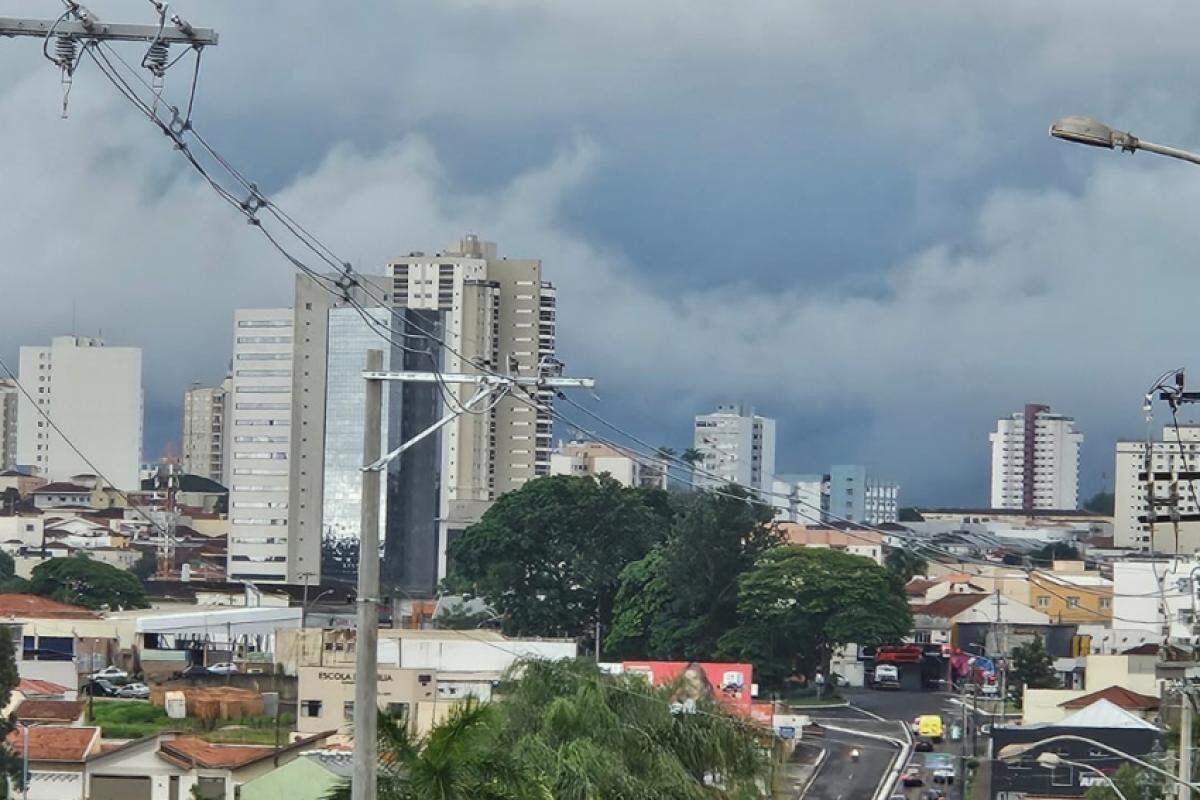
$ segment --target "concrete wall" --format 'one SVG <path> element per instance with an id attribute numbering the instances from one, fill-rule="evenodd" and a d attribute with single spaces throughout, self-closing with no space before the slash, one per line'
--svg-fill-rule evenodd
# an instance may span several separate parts
<path id="1" fill-rule="evenodd" d="M 1154 673 L 1157 656 L 1109 655 L 1089 655 L 1086 660 L 1085 669 L 1085 688 L 1087 692 L 1097 691 L 1116 685 L 1144 695 L 1155 697 L 1161 697 L 1160 682 Z"/>
<path id="2" fill-rule="evenodd" d="M 1054 689 L 1032 689 L 1026 688 L 1023 695 L 1022 724 L 1027 725 L 1041 723 L 1057 722 L 1068 714 L 1067 710 L 1059 707 L 1059 705 L 1089 693 L 1084 690 Z"/>

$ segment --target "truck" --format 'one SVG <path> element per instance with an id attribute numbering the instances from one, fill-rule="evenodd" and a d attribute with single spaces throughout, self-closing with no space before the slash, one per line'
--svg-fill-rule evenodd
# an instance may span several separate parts
<path id="1" fill-rule="evenodd" d="M 916 722 L 917 728 L 917 733 L 920 737 L 927 738 L 935 743 L 941 742 L 944 734 L 942 717 L 935 715 L 924 715 L 917 718 Z"/>
<path id="2" fill-rule="evenodd" d="M 893 664 L 880 664 L 875 667 L 873 686 L 878 689 L 898 689 L 900 685 L 898 668 Z"/>

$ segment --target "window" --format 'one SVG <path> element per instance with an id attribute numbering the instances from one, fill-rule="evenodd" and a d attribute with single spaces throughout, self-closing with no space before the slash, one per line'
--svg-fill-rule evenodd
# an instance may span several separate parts
<path id="1" fill-rule="evenodd" d="M 249 402 L 245 403 L 237 403 L 235 407 L 239 410 L 290 410 L 291 407 L 289 403 L 270 403 Z"/>
<path id="2" fill-rule="evenodd" d="M 259 387 L 237 387 L 237 394 L 275 394 L 288 393 L 292 390 L 290 386 L 265 386 Z"/>
<path id="3" fill-rule="evenodd" d="M 320 716 L 322 712 L 322 701 L 318 700 L 308 700 L 300 702 L 301 712 L 301 716 L 311 718 Z"/>
<path id="4" fill-rule="evenodd" d="M 1050 597 L 1047 595 L 1039 595 L 1036 602 L 1038 607 L 1041 608 L 1049 607 L 1050 603 Z"/>
<path id="5" fill-rule="evenodd" d="M 1100 609 L 1106 610 L 1111 608 L 1111 598 L 1106 597 L 1102 597 L 1099 601 L 1099 605 Z"/>
<path id="6" fill-rule="evenodd" d="M 291 360 L 292 356 L 290 353 L 241 353 L 236 356 L 236 360 Z"/>
<path id="7" fill-rule="evenodd" d="M 245 453 L 234 452 L 234 459 L 265 460 L 287 460 L 287 452 L 260 452 Z"/>
<path id="8" fill-rule="evenodd" d="M 238 322 L 238 328 L 272 328 L 291 327 L 293 323 L 289 320 L 242 320 Z"/>
<path id="9" fill-rule="evenodd" d="M 1068 608 L 1078 608 L 1080 604 L 1078 596 L 1067 596 L 1066 601 Z"/>
<path id="10" fill-rule="evenodd" d="M 354 718 L 354 701 L 345 701 L 343 704 L 343 708 L 344 718 L 348 721 L 352 721 Z"/>
<path id="11" fill-rule="evenodd" d="M 238 377 L 291 377 L 291 369 L 269 369 L 263 368 L 261 369 L 242 369 L 235 372 Z"/>
<path id="12" fill-rule="evenodd" d="M 293 340 L 291 336 L 240 336 L 235 340 L 240 344 L 290 344 Z"/>

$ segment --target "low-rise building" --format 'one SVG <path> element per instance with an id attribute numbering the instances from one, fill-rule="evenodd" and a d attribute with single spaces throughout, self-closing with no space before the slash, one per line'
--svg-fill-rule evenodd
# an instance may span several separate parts
<path id="1" fill-rule="evenodd" d="M 788 544 L 808 548 L 832 549 L 868 558 L 879 564 L 883 564 L 883 544 L 881 534 L 867 530 L 842 529 L 831 527 L 815 526 L 792 522 L 781 522 L 776 525 Z"/>
<path id="2" fill-rule="evenodd" d="M 42 510 L 62 507 L 91 509 L 93 488 L 69 482 L 55 482 L 46 484 L 34 490 L 31 494 L 35 507 Z"/>
<path id="3" fill-rule="evenodd" d="M 946 644 L 961 647 L 956 629 L 958 625 L 970 623 L 1044 625 L 1050 622 L 1049 617 L 1001 593 L 984 594 L 976 593 L 952 593 L 925 605 L 913 607 L 913 638 L 917 643 Z M 988 643 L 987 652 L 997 652 L 1002 649 L 998 643 Z"/>
<path id="4" fill-rule="evenodd" d="M 1060 562 L 1056 562 L 1053 570 L 1039 570 L 1030 573 L 1028 583 L 1031 605 L 1057 622 L 1094 623 L 1102 624 L 1113 620 L 1113 582 L 1097 573 L 1059 569 Z M 1082 562 L 1072 562 L 1082 567 Z"/>
<path id="5" fill-rule="evenodd" d="M 626 487 L 647 486 L 657 488 L 666 488 L 666 462 L 656 462 L 645 459 L 635 459 L 627 453 L 602 442 L 588 441 L 572 441 L 558 446 L 550 455 L 550 475 L 591 476 L 608 475 Z"/>
<path id="6" fill-rule="evenodd" d="M 377 674 L 379 709 L 407 718 L 413 731 L 421 734 L 446 717 L 456 703 L 468 697 L 487 701 L 506 670 L 519 660 L 527 658 L 559 659 L 576 657 L 577 647 L 575 640 L 555 639 L 509 639 L 494 631 L 380 629 Z M 353 721 L 356 674 L 353 630 L 306 630 L 280 632 L 281 653 L 287 653 L 290 664 L 283 660 L 284 671 L 298 676 L 298 730 L 302 733 L 336 729 L 350 730 Z"/>

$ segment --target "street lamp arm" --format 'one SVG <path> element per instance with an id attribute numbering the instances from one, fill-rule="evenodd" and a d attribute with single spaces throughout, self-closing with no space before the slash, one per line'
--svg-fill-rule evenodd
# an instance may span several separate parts
<path id="1" fill-rule="evenodd" d="M 1200 165 L 1200 155 L 1181 149 L 1157 144 L 1140 139 L 1136 141 L 1136 149 L 1141 150 L 1182 160 L 1195 164 Z"/>
<path id="2" fill-rule="evenodd" d="M 1082 742 L 1105 750 L 1115 755 L 1170 779 L 1175 782 L 1191 788 L 1200 788 L 1197 784 L 1190 784 L 1171 773 L 1125 752 L 1099 741 L 1084 737 L 1067 734 L 1062 734 L 1027 743 L 1017 751 L 1006 757 L 1001 757 L 1000 760 L 1008 761 L 1018 757 L 1033 747 L 1045 745 L 1058 741 L 1073 741 Z"/>
<path id="3" fill-rule="evenodd" d="M 1078 768 L 1088 770 L 1100 776 L 1108 785 L 1120 800 L 1128 800 L 1116 784 L 1112 777 L 1093 765 L 1061 758 L 1062 763 Z"/>

